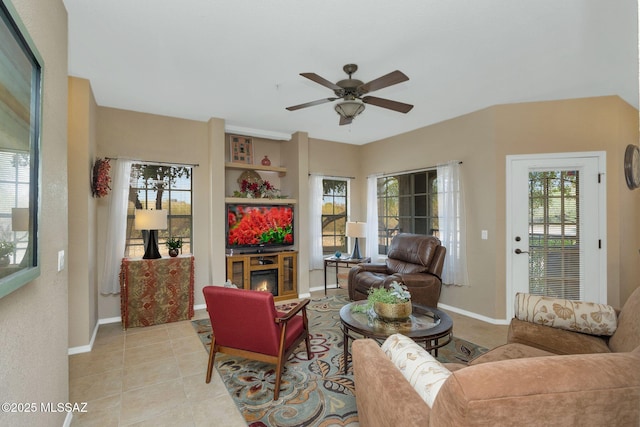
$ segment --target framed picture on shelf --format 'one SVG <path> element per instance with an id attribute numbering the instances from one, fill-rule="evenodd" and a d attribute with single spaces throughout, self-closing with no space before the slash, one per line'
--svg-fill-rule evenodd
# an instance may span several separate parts
<path id="1" fill-rule="evenodd" d="M 230 161 L 234 163 L 253 164 L 253 151 L 252 142 L 251 138 L 240 136 L 230 135 Z"/>

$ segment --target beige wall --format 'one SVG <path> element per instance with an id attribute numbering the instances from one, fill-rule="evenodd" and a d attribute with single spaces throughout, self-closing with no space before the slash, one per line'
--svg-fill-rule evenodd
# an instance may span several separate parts
<path id="1" fill-rule="evenodd" d="M 291 197 L 298 199 L 296 219 L 296 247 L 299 252 L 299 293 L 304 296 L 312 289 L 323 285 L 323 271 L 309 271 L 308 234 L 309 202 L 307 189 L 309 172 L 330 176 L 352 176 L 351 195 L 351 219 L 366 220 L 366 177 L 375 173 L 389 173 L 425 168 L 454 159 L 462 161 L 467 215 L 467 252 L 470 287 L 444 287 L 441 303 L 489 319 L 502 320 L 506 317 L 505 200 L 506 155 L 515 154 L 603 150 L 607 153 L 607 199 L 608 303 L 620 305 L 637 285 L 639 232 L 635 219 L 640 208 L 638 198 L 626 188 L 622 168 L 622 158 L 626 144 L 637 142 L 638 116 L 636 110 L 616 96 L 584 99 L 504 105 L 489 108 L 404 134 L 361 146 L 312 139 L 304 132 L 295 133 L 290 141 L 276 141 L 254 138 L 254 156 L 257 162 L 267 153 L 274 164 L 288 167 L 286 176 L 280 177 L 275 174 L 264 176 Z M 228 156 L 228 139 L 224 132 L 224 120 L 213 119 L 208 123 L 99 107 L 96 122 L 97 155 L 156 161 L 201 164 L 194 171 L 194 252 L 196 256 L 196 305 L 203 305 L 201 288 L 207 284 L 223 282 L 225 278 L 224 251 L 224 197 L 236 188 L 238 171 L 225 171 L 224 164 Z M 85 286 L 71 300 L 80 310 L 70 316 L 83 316 L 81 326 L 73 325 L 71 342 L 82 344 L 95 321 L 89 312 L 93 298 Z M 99 295 L 98 318 L 117 318 L 120 313 L 119 295 Z M 102 260 L 106 201 L 97 200 L 97 258 Z M 91 241 L 91 233 L 81 232 L 80 240 L 83 250 Z M 90 87 L 86 89 L 82 98 L 90 106 Z M 489 239 L 481 240 L 481 230 L 488 230 Z M 81 278 L 91 273 L 83 270 L 77 276 Z M 98 278 L 102 268 L 98 265 Z"/>
<path id="2" fill-rule="evenodd" d="M 350 182 L 350 220 L 357 221 L 366 221 L 366 177 L 361 177 L 360 171 L 362 163 L 360 156 L 361 146 L 318 139 L 309 138 L 309 148 L 308 161 L 310 174 L 326 176 L 354 178 Z M 324 287 L 324 270 L 310 270 L 309 275 L 309 288 Z M 366 240 L 361 238 L 360 249 L 362 254 L 366 256 Z M 328 284 L 331 285 L 335 280 L 328 279 Z M 328 277 L 334 277 L 330 271 Z M 341 273 L 346 273 L 346 270 L 341 270 Z"/>
<path id="3" fill-rule="evenodd" d="M 323 285 L 322 271 L 309 271 L 307 174 L 314 173 L 330 176 L 352 176 L 351 197 L 351 218 L 366 220 L 366 176 L 375 173 L 390 173 L 429 167 L 453 159 L 462 160 L 467 212 L 468 263 L 471 285 L 467 287 L 447 287 L 443 290 L 442 303 L 490 319 L 501 320 L 506 316 L 505 237 L 505 180 L 506 156 L 510 154 L 603 150 L 607 152 L 608 234 L 608 302 L 618 306 L 636 286 L 638 233 L 634 218 L 638 209 L 637 197 L 625 187 L 621 161 L 626 144 L 637 141 L 637 111 L 615 96 L 585 99 L 495 106 L 431 126 L 362 146 L 357 146 L 309 138 L 305 132 L 295 133 L 290 141 L 276 141 L 254 138 L 254 156 L 258 162 L 267 153 L 274 164 L 287 167 L 287 176 L 279 177 L 275 174 L 266 177 L 291 197 L 298 199 L 296 222 L 296 246 L 299 251 L 299 291 L 302 296 L 312 289 Z M 205 284 L 224 282 L 224 232 L 223 221 L 224 196 L 235 190 L 238 171 L 224 171 L 224 164 L 228 156 L 228 140 L 224 134 L 224 120 L 214 119 L 207 123 L 99 107 L 97 117 L 97 155 L 172 162 L 201 163 L 194 171 L 194 252 L 196 256 L 196 304 L 202 304 L 201 289 Z M 99 319 L 119 317 L 119 297 L 100 295 L 99 300 Z M 98 258 L 102 259 L 104 249 L 99 243 L 103 240 L 105 216 L 103 201 L 98 200 Z M 481 230 L 488 230 L 489 240 L 480 239 Z M 198 236 L 209 236 L 207 241 Z"/>
<path id="4" fill-rule="evenodd" d="M 110 108 L 98 107 L 97 128 L 98 156 L 151 161 L 198 164 L 193 170 L 193 223 L 194 231 L 193 252 L 196 258 L 195 265 L 195 304 L 204 304 L 201 288 L 213 282 L 223 283 L 225 278 L 224 267 L 224 226 L 211 228 L 212 221 L 223 224 L 223 214 L 216 219 L 212 219 L 212 213 L 223 210 L 224 182 L 219 173 L 224 170 L 224 128 L 222 122 L 214 119 L 208 123 L 147 114 Z M 120 317 L 120 295 L 101 295 L 99 297 L 99 317 L 102 319 Z M 98 242 L 104 242 L 107 202 L 101 198 L 98 202 Z M 98 244 L 98 259 L 104 259 L 104 246 Z M 98 265 L 99 278 L 102 273 L 102 266 Z"/>
<path id="5" fill-rule="evenodd" d="M 287 167 L 287 175 L 282 186 L 284 193 L 297 200 L 294 219 L 295 247 L 298 251 L 297 280 L 298 295 L 309 296 L 309 241 L 308 224 L 310 215 L 309 206 L 308 177 L 309 165 L 309 147 L 308 134 L 304 132 L 298 132 L 293 134 L 290 141 L 282 141 L 281 146 L 281 166 Z"/>
<path id="6" fill-rule="evenodd" d="M 0 299 L 0 342 L 2 346 L 0 353 L 0 397 L 3 402 L 68 402 L 68 270 L 57 272 L 57 254 L 59 250 L 67 250 L 67 15 L 61 0 L 11 0 L 14 5 L 44 61 L 43 109 L 41 143 L 40 225 L 39 230 L 41 277 Z M 0 412 L 0 426 L 59 426 L 63 424 L 66 413 L 29 413 L 17 414 Z"/>
<path id="7" fill-rule="evenodd" d="M 495 112 L 491 109 L 485 109 L 477 112 L 363 146 L 362 157 L 362 177 L 377 173 L 391 173 L 430 167 L 452 160 L 458 160 L 463 162 L 462 172 L 467 216 L 467 259 L 471 286 L 463 288 L 445 287 L 440 301 L 451 306 L 492 318 L 496 317 L 496 308 L 495 291 L 498 272 L 496 268 L 496 231 L 498 227 L 495 220 L 496 180 L 496 168 L 504 165 L 496 165 L 495 154 Z M 489 240 L 480 240 L 481 230 L 488 230 Z"/>
<path id="8" fill-rule="evenodd" d="M 463 180 L 467 218 L 468 264 L 470 287 L 444 287 L 441 303 L 493 319 L 502 319 L 506 316 L 505 205 L 505 181 L 506 155 L 513 154 L 602 150 L 607 152 L 608 278 L 608 298 L 610 304 L 620 305 L 637 285 L 639 236 L 636 218 L 640 208 L 637 194 L 626 189 L 622 169 L 623 149 L 630 143 L 638 143 L 638 112 L 616 96 L 574 100 L 515 104 L 492 107 L 401 135 L 362 146 L 362 177 L 375 173 L 386 173 L 423 168 L 451 160 L 463 161 Z M 488 230 L 489 240 L 481 240 L 481 230 Z"/>
<path id="9" fill-rule="evenodd" d="M 194 231 L 193 252 L 196 258 L 195 287 L 195 305 L 203 305 L 202 288 L 209 284 L 220 284 L 225 281 L 224 204 L 226 195 L 230 195 L 237 187 L 238 170 L 225 171 L 224 165 L 229 156 L 228 137 L 224 131 L 224 120 L 212 118 L 208 123 L 103 107 L 97 107 L 94 113 L 75 111 L 73 121 L 81 127 L 80 136 L 94 132 L 98 147 L 91 148 L 91 138 L 77 138 L 78 148 L 70 151 L 70 158 L 75 155 L 70 174 L 80 178 L 85 172 L 85 163 L 92 163 L 95 157 L 109 157 L 150 161 L 197 164 L 193 171 L 193 207 Z M 270 180 L 286 194 L 303 202 L 297 207 L 296 222 L 307 217 L 308 194 L 298 191 L 302 181 L 307 188 L 307 135 L 301 132 L 291 141 L 275 141 L 254 137 L 254 157 L 257 163 L 267 154 L 273 164 L 288 167 L 287 176 L 279 177 L 277 173 L 266 173 L 264 178 Z M 72 305 L 70 321 L 77 322 L 71 329 L 70 346 L 89 345 L 88 330 L 92 330 L 97 319 L 112 320 L 120 316 L 120 295 L 97 294 L 98 313 L 96 318 L 87 313 L 94 299 L 90 289 L 98 289 L 103 266 L 97 261 L 97 285 L 87 287 L 84 268 L 79 270 L 72 281 L 79 284 L 70 300 Z M 83 230 L 70 230 L 75 251 L 86 251 L 87 244 L 96 244 L 96 260 L 104 259 L 104 246 L 108 204 L 106 198 L 89 200 L 95 207 L 94 220 L 90 220 L 92 213 L 85 208 L 78 210 L 79 224 L 90 224 L 95 220 L 97 230 L 94 237 Z M 90 84 L 85 80 L 71 78 L 73 100 L 80 100 L 91 107 L 87 99 L 91 92 Z M 305 234 L 298 232 L 296 246 L 300 249 L 299 266 L 308 266 L 308 243 L 303 243 Z M 300 294 L 308 293 L 308 267 L 299 269 Z M 87 197 L 82 186 L 76 186 L 81 201 Z"/>
<path id="10" fill-rule="evenodd" d="M 92 191 L 89 184 L 92 178 L 92 166 L 96 156 L 96 114 L 97 106 L 88 80 L 69 77 L 68 133 L 68 165 L 76 165 L 68 168 L 69 206 L 69 226 L 72 231 L 69 235 L 69 249 L 67 260 L 69 275 L 69 347 L 72 348 L 89 344 L 98 321 L 97 304 L 98 300 L 96 240 L 96 200 L 92 196 Z"/>
<path id="11" fill-rule="evenodd" d="M 366 221 L 366 177 L 362 178 L 360 172 L 363 166 L 360 154 L 363 148 L 357 145 L 340 143 L 324 140 L 309 138 L 309 173 L 326 176 L 341 177 L 346 177 L 351 178 L 350 213 L 350 219 L 354 221 Z M 361 249 L 365 249 L 363 244 Z"/>
<path id="12" fill-rule="evenodd" d="M 640 199 L 637 191 L 631 191 L 626 186 L 623 164 L 624 154 L 627 144 L 638 144 L 638 111 L 618 97 L 611 96 L 549 102 L 529 103 L 495 107 L 497 117 L 496 126 L 496 150 L 497 176 L 497 223 L 504 224 L 505 209 L 500 209 L 505 203 L 505 175 L 504 158 L 510 154 L 520 154 L 583 151 L 606 151 L 607 242 L 607 287 L 608 303 L 619 307 L 638 286 L 637 278 L 640 272 L 640 238 L 637 219 L 640 212 Z M 498 231 L 498 254 L 505 253 L 505 230 L 502 226 Z M 505 278 L 502 274 L 499 278 L 496 301 L 504 300 L 504 288 Z M 497 271 L 505 271 L 505 257 L 497 256 Z"/>

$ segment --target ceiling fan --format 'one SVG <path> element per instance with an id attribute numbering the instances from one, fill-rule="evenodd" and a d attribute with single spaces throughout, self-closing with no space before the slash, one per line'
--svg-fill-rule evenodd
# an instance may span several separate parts
<path id="1" fill-rule="evenodd" d="M 346 64 L 343 68 L 344 72 L 348 74 L 349 78 L 333 83 L 314 73 L 300 73 L 300 75 L 326 87 L 334 91 L 336 96 L 288 107 L 285 109 L 292 111 L 342 99 L 335 107 L 336 112 L 340 115 L 340 125 L 350 124 L 356 116 L 363 112 L 365 108 L 365 103 L 403 113 L 409 112 L 413 107 L 412 105 L 373 96 L 362 96 L 368 93 L 409 80 L 405 74 L 397 70 L 366 83 L 352 78 L 352 74 L 356 72 L 359 67 L 355 64 Z"/>

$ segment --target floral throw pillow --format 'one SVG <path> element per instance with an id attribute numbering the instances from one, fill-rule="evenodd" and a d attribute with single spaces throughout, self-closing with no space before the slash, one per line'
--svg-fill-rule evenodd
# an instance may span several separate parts
<path id="1" fill-rule="evenodd" d="M 447 369 L 424 349 L 410 338 L 400 334 L 393 334 L 383 343 L 382 349 L 427 404 L 431 408 L 442 385 L 452 373 Z"/>
<path id="2" fill-rule="evenodd" d="M 614 308 L 609 305 L 555 298 L 524 293 L 517 293 L 515 301 L 515 317 L 521 320 L 562 329 L 594 335 L 613 335 L 617 326 L 617 316 Z"/>

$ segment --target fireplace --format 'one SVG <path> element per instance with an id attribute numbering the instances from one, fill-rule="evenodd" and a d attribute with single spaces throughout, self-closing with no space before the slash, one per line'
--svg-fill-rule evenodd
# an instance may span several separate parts
<path id="1" fill-rule="evenodd" d="M 271 292 L 274 296 L 278 296 L 278 269 L 269 269 L 267 270 L 263 270 L 251 271 L 250 284 L 250 290 L 266 291 Z"/>

